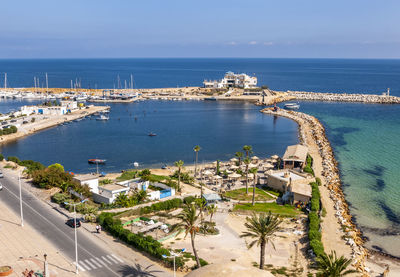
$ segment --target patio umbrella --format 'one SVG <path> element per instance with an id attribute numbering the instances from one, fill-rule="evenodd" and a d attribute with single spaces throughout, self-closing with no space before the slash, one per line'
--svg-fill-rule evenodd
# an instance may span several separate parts
<path id="1" fill-rule="evenodd" d="M 242 175 L 235 173 L 231 173 L 233 174 L 229 174 L 228 177 L 234 179 L 236 179 L 242 177 Z"/>
<path id="2" fill-rule="evenodd" d="M 233 170 L 240 168 L 238 166 L 234 165 L 233 165 L 229 168 Z"/>
<path id="3" fill-rule="evenodd" d="M 213 172 L 212 172 L 208 170 L 207 170 L 202 173 L 205 175 L 213 175 Z"/>
<path id="4" fill-rule="evenodd" d="M 273 167 L 275 166 L 270 163 L 265 163 L 267 164 L 263 164 L 263 168 L 266 169 L 270 169 L 275 168 Z"/>
<path id="5" fill-rule="evenodd" d="M 222 177 L 218 175 L 215 175 L 212 177 L 218 180 L 222 179 Z"/>
<path id="6" fill-rule="evenodd" d="M 259 167 L 255 164 L 249 164 L 249 168 L 254 168 Z"/>
<path id="7" fill-rule="evenodd" d="M 270 157 L 273 159 L 278 159 L 280 157 L 278 155 L 274 155 Z"/>
<path id="8" fill-rule="evenodd" d="M 260 159 L 256 156 L 254 156 L 250 159 L 253 160 L 258 160 Z"/>
<path id="9" fill-rule="evenodd" d="M 237 158 L 233 158 L 229 160 L 232 162 L 238 162 L 238 159 Z"/>

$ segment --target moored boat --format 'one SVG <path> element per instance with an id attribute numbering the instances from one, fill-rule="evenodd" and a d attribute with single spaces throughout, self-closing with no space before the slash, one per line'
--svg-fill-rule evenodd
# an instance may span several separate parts
<path id="1" fill-rule="evenodd" d="M 106 160 L 104 159 L 99 159 L 95 158 L 97 159 L 89 159 L 88 162 L 90 164 L 105 164 L 106 162 Z"/>
<path id="2" fill-rule="evenodd" d="M 291 110 L 296 110 L 300 108 L 300 105 L 297 103 L 288 103 L 284 105 L 284 109 Z"/>

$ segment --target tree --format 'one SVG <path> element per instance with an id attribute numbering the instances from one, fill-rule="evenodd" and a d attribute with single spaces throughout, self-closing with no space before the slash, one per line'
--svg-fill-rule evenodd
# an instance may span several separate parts
<path id="1" fill-rule="evenodd" d="M 239 152 L 241 151 L 237 152 L 236 151 L 235 155 L 238 159 L 239 161 L 239 167 L 241 164 L 241 160 L 243 156 L 243 152 Z"/>
<path id="2" fill-rule="evenodd" d="M 252 202 L 252 206 L 256 205 L 255 204 L 255 194 L 256 186 L 257 176 L 258 168 L 251 168 L 249 172 L 254 175 L 253 182 L 253 189 Z"/>
<path id="3" fill-rule="evenodd" d="M 213 205 L 207 206 L 208 215 L 209 213 L 210 217 L 210 222 L 212 222 L 212 218 L 213 216 L 217 211 L 217 206 L 215 204 L 211 204 Z"/>
<path id="4" fill-rule="evenodd" d="M 185 163 L 181 160 L 175 162 L 175 166 L 178 167 L 178 191 L 181 191 L 180 185 L 181 177 L 181 171 L 184 164 Z"/>
<path id="5" fill-rule="evenodd" d="M 177 229 L 179 233 L 183 231 L 185 231 L 185 239 L 188 234 L 190 234 L 191 240 L 192 248 L 196 261 L 197 267 L 200 268 L 201 266 L 197 252 L 195 248 L 195 237 L 200 228 L 198 224 L 199 219 L 199 215 L 197 214 L 196 213 L 196 208 L 194 204 L 189 204 L 183 208 L 183 211 L 176 217 L 181 220 L 181 222 L 175 225 L 174 225 L 172 229 Z"/>
<path id="6" fill-rule="evenodd" d="M 49 168 L 53 168 L 62 172 L 65 172 L 64 167 L 60 164 L 58 163 L 54 163 L 56 164 L 53 164 L 47 167 Z"/>
<path id="7" fill-rule="evenodd" d="M 250 217 L 246 217 L 246 221 L 245 226 L 248 231 L 242 233 L 239 237 L 248 237 L 254 240 L 249 243 L 247 248 L 252 248 L 256 243 L 260 248 L 260 264 L 259 268 L 263 270 L 264 266 L 265 248 L 268 243 L 271 243 L 275 250 L 272 238 L 274 234 L 278 229 L 282 221 L 277 215 L 275 216 L 271 215 L 270 211 L 267 216 L 264 212 L 259 215 L 255 213 Z"/>
<path id="8" fill-rule="evenodd" d="M 248 157 L 249 159 L 249 154 L 253 153 L 252 152 L 252 146 L 248 145 L 244 145 L 243 148 L 244 152 L 245 151 L 247 159 Z"/>
<path id="9" fill-rule="evenodd" d="M 193 150 L 194 150 L 196 155 L 195 168 L 194 176 L 196 177 L 197 173 L 198 156 L 198 153 L 201 149 L 202 148 L 198 145 L 196 145 Z"/>
<path id="10" fill-rule="evenodd" d="M 351 264 L 352 260 L 348 259 L 343 256 L 337 258 L 336 251 L 332 251 L 330 255 L 324 254 L 317 258 L 318 267 L 319 271 L 318 272 L 320 277 L 338 277 L 347 275 L 352 273 L 356 273 L 358 271 L 354 270 L 346 270 L 347 267 Z"/>
<path id="11" fill-rule="evenodd" d="M 196 200 L 195 198 L 195 204 L 199 210 L 199 214 L 201 221 L 202 222 L 203 222 L 204 216 L 204 212 L 206 209 L 207 208 L 205 199 L 201 198 L 197 198 Z"/>
<path id="12" fill-rule="evenodd" d="M 128 206 L 129 200 L 128 195 L 122 192 L 117 196 L 117 197 L 114 202 L 116 205 L 124 207 Z"/>
<path id="13" fill-rule="evenodd" d="M 136 199 L 137 203 L 141 203 L 145 201 L 147 197 L 147 192 L 143 190 L 141 190 L 137 192 L 134 196 Z"/>
<path id="14" fill-rule="evenodd" d="M 246 175 L 246 196 L 248 193 L 248 180 L 249 166 L 250 162 L 251 162 L 249 158 L 247 156 L 243 161 L 246 167 L 245 171 Z"/>

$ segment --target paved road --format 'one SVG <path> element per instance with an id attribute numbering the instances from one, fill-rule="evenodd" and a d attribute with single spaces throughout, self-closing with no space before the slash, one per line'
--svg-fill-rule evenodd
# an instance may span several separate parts
<path id="1" fill-rule="evenodd" d="M 125 261 L 120 257 L 109 251 L 98 242 L 94 241 L 87 232 L 78 228 L 78 266 L 79 270 L 91 275 L 108 277 L 117 276 L 168 276 L 167 272 L 156 270 L 160 267 L 152 267 L 148 269 L 143 265 L 130 263 Z M 22 189 L 24 223 L 28 223 L 47 239 L 66 256 L 72 261 L 75 261 L 74 233 L 74 229 L 65 224 L 66 218 L 62 216 L 48 205 L 44 203 L 29 192 Z M 0 181 L 3 185 L 3 190 L 0 194 L 0 201 L 2 201 L 18 214 L 20 213 L 19 198 L 19 188 L 17 178 L 6 176 Z"/>

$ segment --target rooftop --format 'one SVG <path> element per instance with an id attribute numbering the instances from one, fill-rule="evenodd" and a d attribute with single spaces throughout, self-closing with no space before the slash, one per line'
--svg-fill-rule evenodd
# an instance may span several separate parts
<path id="1" fill-rule="evenodd" d="M 307 157 L 308 149 L 307 147 L 299 144 L 295 145 L 288 146 L 283 156 L 283 160 L 286 161 L 292 161 L 305 162 Z"/>
<path id="2" fill-rule="evenodd" d="M 217 201 L 221 200 L 221 198 L 218 194 L 214 193 L 209 193 L 211 194 L 203 194 L 203 198 L 207 201 L 215 201 L 219 200 Z"/>
<path id="3" fill-rule="evenodd" d="M 87 181 L 97 179 L 99 178 L 99 175 L 95 174 L 80 174 L 78 175 L 74 175 L 73 178 L 77 180 L 82 182 L 83 181 Z"/>
<path id="4" fill-rule="evenodd" d="M 310 197 L 312 196 L 312 190 L 311 186 L 307 183 L 293 183 L 291 189 L 292 192 L 297 194 L 304 195 Z"/>
<path id="5" fill-rule="evenodd" d="M 290 178 L 292 181 L 306 179 L 305 177 L 299 174 L 297 174 L 291 171 L 279 171 L 277 172 L 272 172 L 270 175 L 282 180 L 286 181 L 288 182 Z M 285 175 L 285 174 L 288 174 L 286 178 Z"/>
<path id="6" fill-rule="evenodd" d="M 129 190 L 129 187 L 122 186 L 117 184 L 109 184 L 99 187 L 99 189 L 103 189 L 109 191 Z"/>

